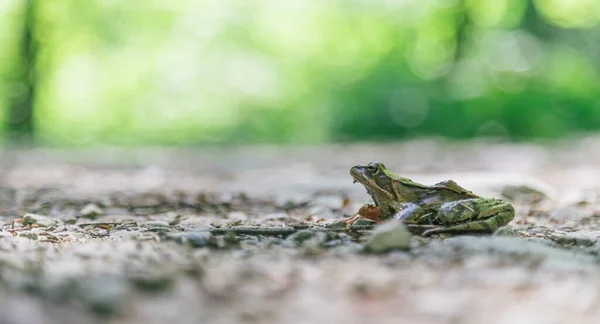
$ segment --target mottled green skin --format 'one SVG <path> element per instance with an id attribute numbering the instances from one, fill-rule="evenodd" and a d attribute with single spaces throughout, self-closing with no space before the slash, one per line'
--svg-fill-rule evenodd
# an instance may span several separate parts
<path id="1" fill-rule="evenodd" d="M 390 172 L 382 163 L 372 162 L 367 165 L 358 165 L 353 167 L 350 172 L 354 179 L 365 187 L 382 213 L 380 218 L 384 220 L 394 218 L 399 219 L 411 227 L 421 227 L 425 230 L 422 235 L 447 233 L 451 234 L 466 233 L 492 233 L 498 228 L 506 225 L 514 218 L 515 212 L 514 208 L 510 203 L 498 199 L 482 198 L 463 188 L 451 180 L 438 183 L 432 186 L 423 185 Z"/>

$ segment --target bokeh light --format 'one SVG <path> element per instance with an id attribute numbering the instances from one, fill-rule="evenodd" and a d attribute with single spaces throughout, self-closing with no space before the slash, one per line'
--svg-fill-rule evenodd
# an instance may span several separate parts
<path id="1" fill-rule="evenodd" d="M 245 2 L 197 1 L 127 3 L 115 1 L 74 2 L 63 0 L 35 1 L 32 15 L 27 9 L 27 0 L 0 1 L 0 119 L 29 96 L 25 74 L 34 73 L 34 132 L 40 143 L 63 145 L 113 144 L 135 145 L 192 144 L 223 142 L 311 143 L 329 141 L 438 135 L 460 138 L 490 135 L 508 139 L 553 136 L 600 128 L 600 120 L 595 95 L 600 89 L 598 54 L 596 27 L 600 18 L 598 1 L 584 0 L 413 1 L 409 0 L 347 1 L 250 0 Z M 32 35 L 35 57 L 24 57 L 24 20 L 33 15 Z M 565 110 L 572 112 L 555 119 L 535 114 L 560 115 Z"/>

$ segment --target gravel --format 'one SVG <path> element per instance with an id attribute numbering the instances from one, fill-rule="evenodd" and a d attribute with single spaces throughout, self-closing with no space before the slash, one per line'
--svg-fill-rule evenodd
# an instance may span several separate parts
<path id="1" fill-rule="evenodd" d="M 74 159 L 75 152 L 35 151 L 17 152 L 23 164 L 5 166 L 5 187 L 0 188 L 0 302 L 2 323 L 204 323 L 248 322 L 273 323 L 341 322 L 474 323 L 588 323 L 600 321 L 600 217 L 600 184 L 592 180 L 600 171 L 599 155 L 591 154 L 600 142 L 588 139 L 564 149 L 522 144 L 509 144 L 413 142 L 401 144 L 333 146 L 322 148 L 244 148 L 191 150 L 186 152 L 156 151 L 154 155 L 140 152 L 135 164 L 95 158 L 92 150 Z M 400 222 L 377 225 L 363 220 L 348 231 L 342 221 L 369 200 L 364 188 L 353 184 L 346 171 L 351 165 L 377 160 L 419 182 L 433 183 L 450 178 L 477 193 L 511 198 L 518 212 L 513 222 L 493 235 L 425 238 L 410 234 Z M 511 163 L 497 163 L 489 157 L 510 155 Z"/>

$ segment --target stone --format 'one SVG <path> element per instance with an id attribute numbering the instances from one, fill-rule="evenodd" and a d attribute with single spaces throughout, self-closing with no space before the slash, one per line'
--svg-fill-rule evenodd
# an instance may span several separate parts
<path id="1" fill-rule="evenodd" d="M 376 225 L 377 223 L 371 220 L 363 218 L 362 218 L 360 219 L 359 219 L 351 225 L 351 228 L 370 228 Z"/>
<path id="2" fill-rule="evenodd" d="M 108 274 L 95 275 L 82 279 L 78 287 L 78 298 L 85 303 L 89 308 L 97 313 L 106 315 L 121 314 L 124 312 L 131 297 L 131 287 L 124 277 Z"/>
<path id="3" fill-rule="evenodd" d="M 62 224 L 62 222 L 61 221 L 50 217 L 34 214 L 29 213 L 24 215 L 23 220 L 23 225 L 37 224 L 41 227 L 47 227 L 58 226 Z"/>
<path id="4" fill-rule="evenodd" d="M 140 270 L 128 272 L 127 277 L 132 284 L 139 289 L 150 292 L 156 292 L 168 289 L 172 286 L 174 282 L 174 278 L 172 274 L 168 272 L 164 271 L 153 271 L 149 269 L 138 269 Z"/>
<path id="5" fill-rule="evenodd" d="M 376 253 L 383 253 L 394 250 L 406 250 L 410 248 L 411 234 L 403 223 L 397 220 L 392 220 L 377 226 L 367 241 L 364 247 L 366 251 Z"/>
<path id="6" fill-rule="evenodd" d="M 213 236 L 211 233 L 207 232 L 193 232 L 186 235 L 184 241 L 189 242 L 190 245 L 194 247 L 200 248 L 201 247 L 205 247 L 210 243 L 213 241 Z"/>
<path id="7" fill-rule="evenodd" d="M 344 221 L 333 221 L 335 222 L 328 223 L 323 226 L 326 228 L 336 230 L 343 230 L 347 228 L 348 226 L 346 222 Z"/>
<path id="8" fill-rule="evenodd" d="M 81 217 L 92 219 L 94 219 L 103 214 L 104 214 L 104 211 L 98 206 L 96 204 L 90 203 L 83 207 L 80 212 Z"/>
<path id="9" fill-rule="evenodd" d="M 511 201 L 516 202 L 528 203 L 533 204 L 538 203 L 544 200 L 548 199 L 548 195 L 539 189 L 524 185 L 507 185 L 502 188 L 501 195 L 505 198 Z"/>
<path id="10" fill-rule="evenodd" d="M 169 228 L 170 226 L 168 222 L 160 221 L 149 221 L 142 224 L 143 227 L 152 228 Z"/>
<path id="11" fill-rule="evenodd" d="M 326 243 L 331 239 L 330 235 L 326 232 L 317 230 L 305 229 L 306 230 L 301 230 L 289 236 L 286 240 L 292 246 L 301 246 L 305 248 L 306 252 L 313 253 L 318 253 L 326 247 Z"/>
<path id="12" fill-rule="evenodd" d="M 516 229 L 513 227 L 509 225 L 510 226 L 504 226 L 499 228 L 495 231 L 494 235 L 499 236 L 515 236 L 517 233 Z"/>
<path id="13" fill-rule="evenodd" d="M 314 236 L 315 230 L 305 229 L 304 230 L 300 230 L 297 232 L 291 235 L 287 238 L 287 241 L 293 243 L 297 245 L 301 244 L 305 241 L 310 239 Z"/>
<path id="14" fill-rule="evenodd" d="M 28 238 L 32 240 L 38 240 L 38 234 L 36 232 L 30 231 L 26 231 L 28 232 L 23 232 L 18 235 L 21 237 L 23 237 Z"/>

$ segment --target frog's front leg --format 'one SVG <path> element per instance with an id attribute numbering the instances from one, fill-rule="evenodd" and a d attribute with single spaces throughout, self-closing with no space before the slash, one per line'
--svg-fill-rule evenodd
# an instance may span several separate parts
<path id="1" fill-rule="evenodd" d="M 360 208 L 358 212 L 351 217 L 345 220 L 346 224 L 349 226 L 353 225 L 356 222 L 361 219 L 367 219 L 371 220 L 375 222 L 382 222 L 383 220 L 381 219 L 382 213 L 380 208 L 372 204 L 365 204 Z"/>
<path id="2" fill-rule="evenodd" d="M 345 220 L 348 225 L 352 225 L 357 221 L 361 219 L 368 219 L 378 223 L 393 218 L 404 221 L 407 219 L 411 220 L 417 218 L 421 213 L 421 209 L 418 205 L 410 203 L 399 203 L 395 202 L 389 204 L 384 207 L 385 213 L 381 207 L 371 204 L 364 204 L 355 215 Z M 395 213 L 394 211 L 399 211 Z"/>
<path id="3" fill-rule="evenodd" d="M 452 234 L 472 232 L 475 233 L 492 233 L 499 228 L 508 224 L 515 217 L 515 211 L 513 206 L 509 203 L 503 200 L 480 198 L 473 198 L 443 204 L 436 215 L 435 221 L 442 226 L 437 228 L 425 231 L 422 235 L 427 236 L 434 234 L 448 233 Z"/>

